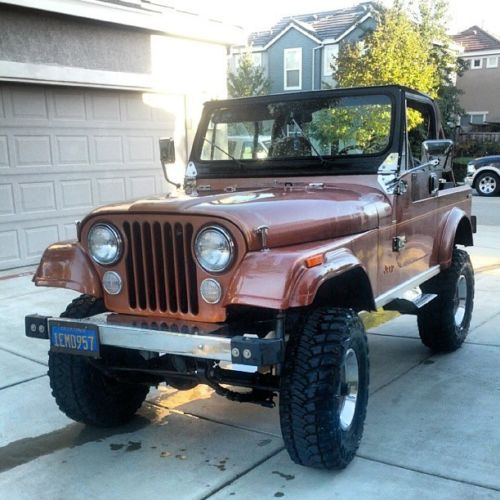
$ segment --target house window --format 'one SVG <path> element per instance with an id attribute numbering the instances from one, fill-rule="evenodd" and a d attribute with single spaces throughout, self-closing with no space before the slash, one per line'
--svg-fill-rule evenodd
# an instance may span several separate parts
<path id="1" fill-rule="evenodd" d="M 471 62 L 471 69 L 478 69 L 482 68 L 482 58 L 478 58 L 476 59 L 472 59 Z"/>
<path id="2" fill-rule="evenodd" d="M 492 57 L 487 57 L 486 62 L 486 67 L 489 68 L 496 68 L 498 65 L 498 56 L 490 56 Z"/>
<path id="3" fill-rule="evenodd" d="M 302 48 L 293 48 L 289 49 L 284 49 L 284 90 L 300 90 L 302 87 Z"/>
<path id="4" fill-rule="evenodd" d="M 469 120 L 470 124 L 485 124 L 487 112 L 470 112 L 468 113 L 469 117 Z"/>
<path id="5" fill-rule="evenodd" d="M 333 72 L 332 68 L 333 58 L 338 56 L 338 44 L 333 44 L 324 46 L 323 51 L 323 76 L 332 76 L 332 72 Z"/>

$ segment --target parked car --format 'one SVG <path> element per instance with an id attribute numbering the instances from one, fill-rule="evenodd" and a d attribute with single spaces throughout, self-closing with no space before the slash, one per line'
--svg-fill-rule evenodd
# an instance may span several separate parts
<path id="1" fill-rule="evenodd" d="M 45 252 L 33 279 L 36 285 L 69 288 L 81 293 L 59 317 L 26 315 L 26 336 L 50 340 L 48 371 L 52 392 L 61 410 L 73 420 L 96 426 L 117 426 L 133 417 L 152 386 L 164 382 L 182 391 L 203 383 L 230 400 L 272 407 L 278 392 L 281 429 L 286 448 L 295 463 L 318 468 L 339 469 L 351 462 L 361 441 L 369 394 L 369 355 L 367 335 L 358 313 L 384 308 L 414 315 L 422 343 L 437 353 L 458 350 L 467 336 L 473 308 L 474 274 L 467 252 L 459 246 L 473 245 L 470 186 L 455 186 L 450 171 L 451 141 L 443 139 L 437 106 L 430 97 L 405 87 L 385 86 L 294 93 L 209 102 L 205 106 L 188 163 L 183 191 L 97 208 L 78 224 L 77 240 L 52 244 Z M 246 128 L 255 145 L 270 140 L 266 157 L 228 153 L 234 132 Z M 172 140 L 165 139 L 160 147 L 167 180 L 176 156 Z M 408 128 L 407 113 L 427 126 Z"/>
<path id="2" fill-rule="evenodd" d="M 466 182 L 475 189 L 480 196 L 496 196 L 500 191 L 500 155 L 495 155 L 477 158 L 469 162 L 467 166 L 467 173 Z"/>

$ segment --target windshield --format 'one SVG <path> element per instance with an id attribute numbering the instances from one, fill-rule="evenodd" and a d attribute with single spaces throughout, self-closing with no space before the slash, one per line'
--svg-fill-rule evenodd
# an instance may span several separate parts
<path id="1" fill-rule="evenodd" d="M 285 159 L 312 159 L 323 163 L 334 164 L 336 160 L 354 157 L 361 158 L 379 155 L 387 149 L 390 143 L 393 108 L 392 101 L 388 95 L 366 95 L 362 96 L 338 96 L 309 99 L 286 100 L 281 96 L 277 96 L 276 102 L 260 102 L 250 101 L 231 107 L 227 106 L 213 111 L 202 135 L 200 160 L 233 163 L 237 166 L 266 164 Z"/>

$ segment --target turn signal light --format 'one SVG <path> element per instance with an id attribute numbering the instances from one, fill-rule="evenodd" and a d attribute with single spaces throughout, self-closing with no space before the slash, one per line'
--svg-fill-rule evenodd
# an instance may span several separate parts
<path id="1" fill-rule="evenodd" d="M 306 268 L 310 268 L 323 264 L 325 260 L 323 254 L 319 254 L 310 257 L 305 260 Z"/>

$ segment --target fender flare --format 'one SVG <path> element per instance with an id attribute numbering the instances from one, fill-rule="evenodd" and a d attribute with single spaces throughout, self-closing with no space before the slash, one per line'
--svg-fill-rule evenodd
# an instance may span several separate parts
<path id="1" fill-rule="evenodd" d="M 447 268 L 451 264 L 453 248 L 456 243 L 468 246 L 473 246 L 473 233 L 472 224 L 467 213 L 458 207 L 454 207 L 450 211 L 443 219 L 440 224 L 438 235 L 435 240 L 431 261 L 431 265 L 440 265 L 443 269 Z"/>
<path id="2" fill-rule="evenodd" d="M 341 248 L 326 254 L 326 260 L 324 264 L 308 269 L 301 274 L 294 287 L 290 299 L 290 307 L 297 307 L 310 305 L 314 302 L 321 287 L 334 279 L 353 271 L 358 271 L 361 275 L 364 282 L 363 285 L 369 287 L 369 293 L 365 305 L 366 310 L 376 310 L 373 292 L 369 278 L 365 268 L 358 258 L 348 248 Z"/>
<path id="3" fill-rule="evenodd" d="M 38 286 L 65 288 L 70 289 L 99 298 L 103 296 L 101 283 L 98 275 L 88 256 L 80 244 L 76 241 L 65 241 L 50 245 L 44 252 L 36 272 L 33 278 L 33 282 Z"/>
<path id="4" fill-rule="evenodd" d="M 363 274 L 370 289 L 370 298 L 367 302 L 370 309 L 375 307 L 370 281 L 364 267 L 348 248 L 343 247 L 333 250 L 324 247 L 320 249 L 316 247 L 308 252 L 284 249 L 277 249 L 266 252 L 252 252 L 246 255 L 232 281 L 228 294 L 229 300 L 225 302 L 224 306 L 237 305 L 242 305 L 262 307 L 273 309 L 287 309 L 293 307 L 304 307 L 313 303 L 321 286 L 350 271 L 358 270 Z M 306 257 L 323 253 L 325 257 L 325 263 L 308 269 L 305 264 Z"/>

